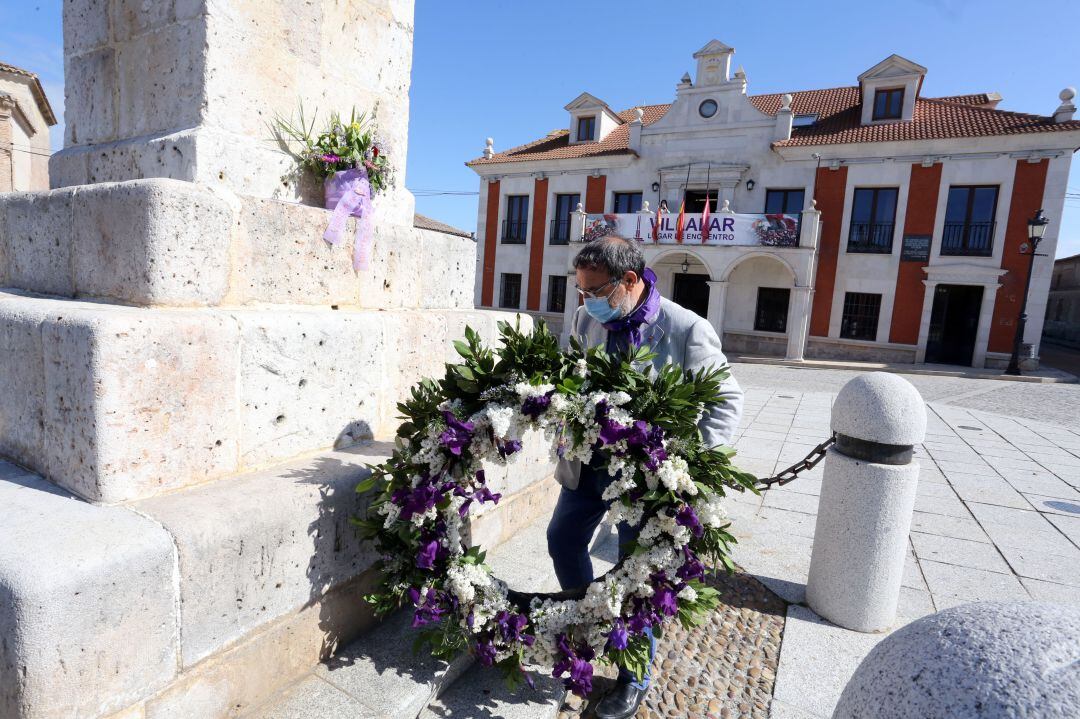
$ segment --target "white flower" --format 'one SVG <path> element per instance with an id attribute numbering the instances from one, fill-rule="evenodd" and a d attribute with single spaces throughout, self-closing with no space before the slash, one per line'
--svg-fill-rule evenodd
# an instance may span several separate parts
<path id="1" fill-rule="evenodd" d="M 722 503 L 723 499 L 719 494 L 711 492 L 706 496 L 698 499 L 694 504 L 694 509 L 701 523 L 705 526 L 711 528 L 718 528 L 723 525 L 727 516 L 727 512 Z"/>

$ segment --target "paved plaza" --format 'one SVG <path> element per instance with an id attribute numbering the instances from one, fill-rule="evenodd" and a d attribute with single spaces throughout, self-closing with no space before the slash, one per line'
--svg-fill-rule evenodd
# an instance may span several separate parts
<path id="1" fill-rule="evenodd" d="M 897 626 L 938 610 L 971 601 L 1028 599 L 1080 603 L 1080 421 L 1080 384 L 1035 384 L 929 376 L 907 376 L 928 402 L 927 439 L 915 452 L 921 469 Z M 772 706 L 772 718 L 829 717 L 846 681 L 860 661 L 884 635 L 852 633 L 827 623 L 805 606 L 804 590 L 809 566 L 823 466 L 818 466 L 790 484 L 758 495 L 734 495 L 729 508 L 738 542 L 735 561 L 789 603 Z M 856 373 L 834 370 L 811 370 L 736 364 L 733 370 L 747 392 L 745 415 L 736 440 L 738 465 L 763 477 L 794 463 L 829 435 L 830 407 L 838 389 Z"/>

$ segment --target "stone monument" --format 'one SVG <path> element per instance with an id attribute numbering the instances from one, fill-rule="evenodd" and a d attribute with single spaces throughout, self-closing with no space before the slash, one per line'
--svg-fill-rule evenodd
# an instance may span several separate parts
<path id="1" fill-rule="evenodd" d="M 366 464 L 384 460 L 395 428 L 395 405 L 421 376 L 438 375 L 467 324 L 491 340 L 502 314 L 472 310 L 475 245 L 469 238 L 417 229 L 404 181 L 413 13 L 411 0 L 174 0 L 144 4 L 126 0 L 73 0 L 64 4 L 67 133 L 64 149 L 52 158 L 53 191 L 0 196 L 0 458 L 0 514 L 0 716 L 21 719 L 52 717 L 215 717 L 240 715 L 372 624 L 361 596 L 372 581 L 372 552 L 357 540 L 347 519 L 362 509 L 353 490 Z M 378 199 L 371 270 L 353 272 L 351 241 L 331 247 L 321 240 L 330 212 L 303 204 L 290 159 L 271 141 L 267 121 L 302 104 L 309 110 L 374 109 L 396 169 L 396 186 Z M 493 481 L 505 498 L 474 530 L 491 544 L 536 517 L 548 501 L 550 466 L 536 455 Z"/>

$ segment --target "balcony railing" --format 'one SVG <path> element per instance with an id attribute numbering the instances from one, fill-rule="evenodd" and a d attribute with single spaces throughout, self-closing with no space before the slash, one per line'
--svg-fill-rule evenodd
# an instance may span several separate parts
<path id="1" fill-rule="evenodd" d="M 892 252 L 894 228 L 894 223 L 857 223 L 853 222 L 850 226 L 847 252 L 852 253 L 873 253 L 888 254 Z"/>
<path id="2" fill-rule="evenodd" d="M 940 255 L 961 256 L 992 256 L 995 222 L 944 222 L 941 250 Z"/>
<path id="3" fill-rule="evenodd" d="M 569 241 L 571 222 L 569 219 L 552 219 L 550 225 L 550 237 L 549 244 L 554 245 L 567 245 Z"/>
<path id="4" fill-rule="evenodd" d="M 504 220 L 502 228 L 502 243 L 507 244 L 525 244 L 527 235 L 527 221 Z"/>

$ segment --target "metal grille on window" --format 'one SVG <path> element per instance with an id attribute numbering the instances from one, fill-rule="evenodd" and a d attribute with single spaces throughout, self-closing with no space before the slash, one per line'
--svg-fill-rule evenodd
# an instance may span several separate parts
<path id="1" fill-rule="evenodd" d="M 848 253 L 873 253 L 888 254 L 892 252 L 895 216 L 898 192 L 898 188 L 858 188 L 854 191 L 847 249 Z"/>
<path id="2" fill-rule="evenodd" d="M 520 305 L 521 274 L 511 273 L 502 273 L 501 280 L 501 285 L 500 308 L 506 308 L 517 309 Z"/>
<path id="3" fill-rule="evenodd" d="M 561 313 L 565 310 L 565 301 L 567 285 L 567 276 L 554 275 L 549 277 L 548 290 L 548 312 Z"/>
<path id="4" fill-rule="evenodd" d="M 874 341 L 876 338 L 880 311 L 881 295 L 877 294 L 847 292 L 845 296 L 840 334 L 842 338 Z"/>
<path id="5" fill-rule="evenodd" d="M 507 196 L 506 217 L 503 222 L 502 243 L 507 244 L 524 244 L 526 240 L 529 198 L 526 194 L 518 196 Z"/>

